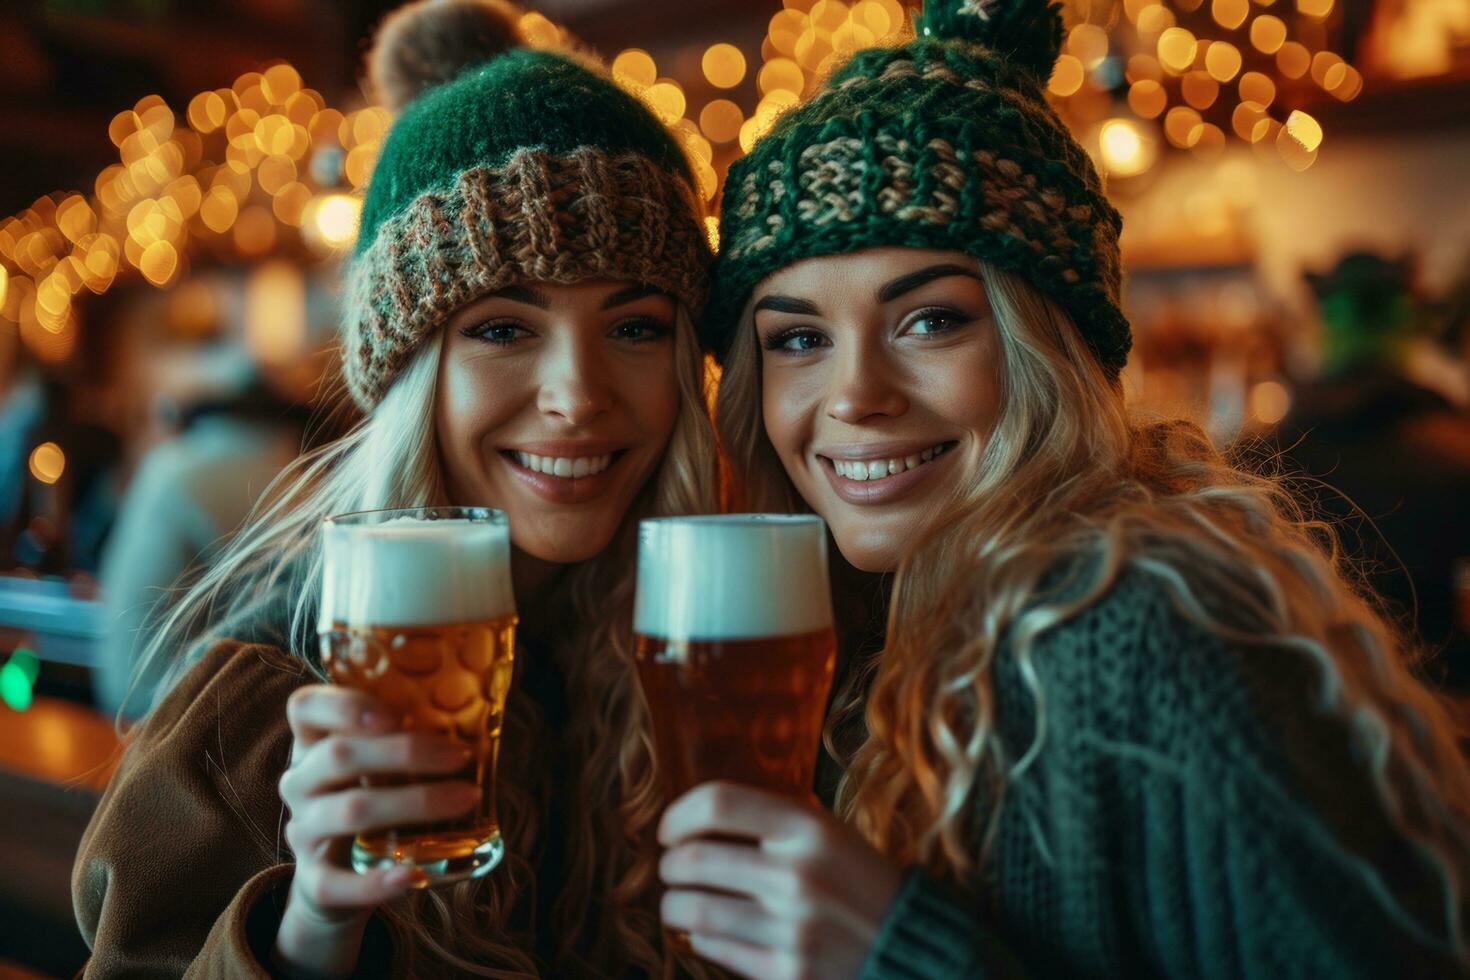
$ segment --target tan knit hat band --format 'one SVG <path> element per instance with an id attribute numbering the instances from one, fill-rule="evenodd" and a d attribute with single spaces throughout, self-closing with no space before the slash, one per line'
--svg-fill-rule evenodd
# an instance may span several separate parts
<path id="1" fill-rule="evenodd" d="M 537 149 L 519 150 L 499 168 L 477 167 L 462 172 L 448 191 L 422 193 L 407 209 L 382 223 L 372 244 L 353 262 L 347 274 L 343 332 L 344 373 L 354 400 L 367 411 L 376 405 L 420 343 L 457 308 L 516 282 L 572 283 L 595 278 L 625 279 L 663 289 L 694 313 L 704 301 L 710 252 L 697 198 L 685 181 L 637 153 L 609 154 L 595 147 L 581 147 L 567 155 L 552 155 Z"/>

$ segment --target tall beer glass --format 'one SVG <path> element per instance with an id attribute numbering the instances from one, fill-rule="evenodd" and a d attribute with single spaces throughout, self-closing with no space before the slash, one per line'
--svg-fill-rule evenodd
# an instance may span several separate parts
<path id="1" fill-rule="evenodd" d="M 431 885 L 484 875 L 502 859 L 504 848 L 497 819 L 495 775 L 504 708 L 512 677 L 516 615 L 509 568 L 509 535 L 505 513 L 493 509 L 446 507 L 367 512 L 328 518 L 323 525 L 324 574 L 319 627 L 321 660 L 333 681 L 370 694 L 395 716 L 403 730 L 440 732 L 467 746 L 473 755 L 463 770 L 440 778 L 473 782 L 481 788 L 480 802 L 469 815 L 451 821 L 376 830 L 356 837 L 351 862 L 358 872 L 405 863 L 421 870 Z M 404 785 L 423 777 L 385 774 L 363 778 L 363 786 Z"/>
<path id="2" fill-rule="evenodd" d="M 824 714 L 833 675 L 835 648 L 828 578 L 825 523 L 815 516 L 741 515 L 647 520 L 641 522 L 635 614 L 635 658 L 652 719 L 659 761 L 676 796 L 708 779 L 728 779 L 803 800 L 810 800 Z"/>

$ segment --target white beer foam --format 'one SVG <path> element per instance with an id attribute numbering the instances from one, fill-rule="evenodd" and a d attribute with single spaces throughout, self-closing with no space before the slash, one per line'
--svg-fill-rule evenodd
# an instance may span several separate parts
<path id="1" fill-rule="evenodd" d="M 825 524 L 817 517 L 751 514 L 646 520 L 641 522 L 634 631 L 647 636 L 678 640 L 742 639 L 804 634 L 832 627 Z"/>
<path id="2" fill-rule="evenodd" d="M 510 576 L 510 539 L 506 524 L 454 519 L 428 521 L 411 518 L 397 518 L 377 524 L 323 524 L 323 589 L 319 624 L 326 630 L 339 623 L 351 626 L 412 626 L 482 621 L 514 615 L 515 607 Z"/>

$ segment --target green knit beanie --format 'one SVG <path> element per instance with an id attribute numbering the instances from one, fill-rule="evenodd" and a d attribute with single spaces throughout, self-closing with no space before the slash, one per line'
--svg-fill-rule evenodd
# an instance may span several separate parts
<path id="1" fill-rule="evenodd" d="M 521 11 L 502 0 L 420 0 L 392 14 L 379 32 L 370 59 L 370 77 L 383 102 L 398 115 L 384 141 L 366 191 L 357 243 L 348 268 L 343 322 L 344 372 L 354 399 L 367 411 L 376 404 L 421 342 L 456 308 L 517 281 L 571 283 L 591 278 L 626 279 L 663 289 L 696 314 L 704 299 L 710 255 L 700 200 L 688 165 L 675 139 L 641 102 L 617 86 L 591 57 L 579 52 L 531 49 L 519 29 Z"/>
<path id="2" fill-rule="evenodd" d="M 1058 8 L 1044 0 L 926 0 L 916 39 L 905 46 L 862 50 L 832 74 L 820 91 L 782 116 L 767 135 L 731 167 L 723 191 L 719 254 L 705 324 L 705 342 L 723 358 L 753 289 L 763 278 L 802 259 L 888 246 L 961 251 L 1021 275 L 1068 312 L 1109 375 L 1123 367 L 1132 339 L 1120 303 L 1119 215 L 1107 200 L 1092 162 L 1042 95 L 1060 48 L 1063 27 Z"/>

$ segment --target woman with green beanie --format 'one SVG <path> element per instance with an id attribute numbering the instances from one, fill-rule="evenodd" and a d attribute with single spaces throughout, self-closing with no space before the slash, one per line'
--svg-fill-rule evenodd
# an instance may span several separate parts
<path id="1" fill-rule="evenodd" d="M 1131 419 L 1118 381 L 1130 344 L 1119 296 L 1118 220 L 1088 159 L 1042 96 L 1062 36 L 1059 14 L 1042 0 L 929 0 L 912 43 L 858 52 L 730 169 L 708 333 L 724 363 L 717 418 L 745 510 L 811 509 L 825 518 L 846 561 L 887 579 L 886 636 L 879 653 L 853 664 L 828 723 L 828 745 L 841 770 L 824 812 L 723 782 L 701 785 L 671 805 L 661 820 L 663 919 L 707 959 L 750 977 L 1446 977 L 1466 974 L 1467 825 L 1470 783 L 1449 712 L 1409 676 L 1407 645 L 1339 566 L 1330 529 L 1306 517 L 1275 482 L 1236 469 L 1192 423 Z"/>
<path id="2" fill-rule="evenodd" d="M 366 417 L 348 436 L 297 462 L 210 569 L 171 608 L 150 654 L 182 675 L 133 735 L 76 857 L 73 884 L 78 921 L 93 952 L 85 976 L 443 976 L 592 975 L 664 969 L 656 910 L 654 824 L 660 806 L 630 654 L 635 525 L 641 516 L 705 512 L 714 506 L 714 450 L 692 317 L 703 303 L 710 253 L 694 183 L 679 146 L 647 109 L 583 54 L 528 48 L 520 34 L 520 11 L 499 0 L 420 1 L 389 17 L 369 59 L 372 81 L 396 115 L 366 192 L 359 240 L 347 268 L 342 343 L 347 387 Z M 508 512 L 521 651 L 508 709 L 497 784 L 508 855 L 489 875 L 441 889 L 415 890 L 411 868 L 352 872 L 345 855 L 356 831 L 440 820 L 468 809 L 464 782 L 362 789 L 363 773 L 454 773 L 464 756 L 437 735 L 398 731 L 365 695 L 323 683 L 314 627 L 322 574 L 321 520 L 334 513 L 444 505 L 494 506 Z"/>

